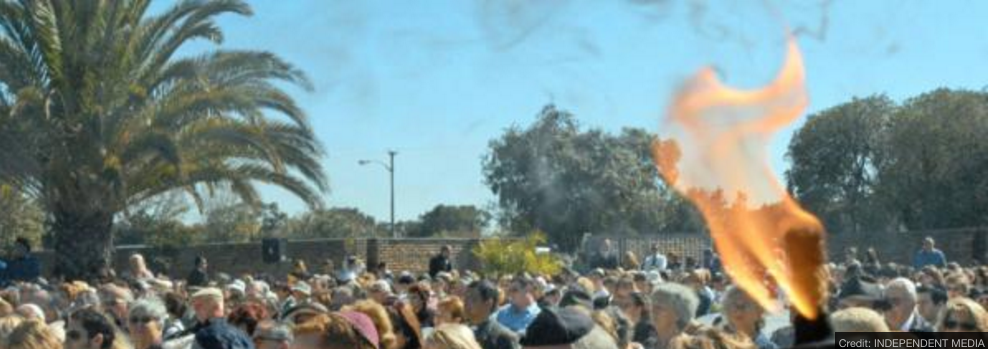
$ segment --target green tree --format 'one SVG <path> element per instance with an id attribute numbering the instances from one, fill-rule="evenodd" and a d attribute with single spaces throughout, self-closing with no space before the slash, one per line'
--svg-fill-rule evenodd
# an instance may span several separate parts
<path id="1" fill-rule="evenodd" d="M 571 251 L 579 247 L 583 233 L 629 234 L 662 232 L 668 229 L 663 223 L 675 196 L 660 184 L 650 152 L 651 144 L 657 140 L 654 136 L 640 130 L 629 129 L 616 136 L 594 129 L 582 131 L 573 115 L 549 105 L 545 107 L 532 125 L 527 128 L 511 127 L 501 137 L 492 141 L 483 165 L 486 183 L 497 196 L 501 214 L 508 215 L 509 231 L 526 232 L 534 229 L 544 231 L 551 242 Z"/>
<path id="2" fill-rule="evenodd" d="M 255 183 L 267 183 L 287 189 L 314 207 L 320 205 L 320 192 L 326 189 L 326 180 L 318 160 L 323 152 L 303 112 L 283 88 L 289 86 L 310 87 L 303 73 L 269 52 L 239 50 L 215 50 L 192 56 L 176 55 L 187 43 L 201 39 L 219 43 L 224 35 L 214 20 L 219 14 L 251 14 L 250 6 L 239 0 L 184 0 L 155 16 L 148 13 L 150 0 L 21 0 L 0 2 L 0 182 L 11 183 L 38 200 L 49 216 L 55 252 L 55 273 L 72 279 L 93 276 L 111 260 L 114 217 L 130 206 L 175 189 L 184 189 L 201 207 L 202 197 L 217 185 L 226 184 L 246 202 L 255 206 L 259 201 Z"/>
<path id="3" fill-rule="evenodd" d="M 12 245 L 17 238 L 22 237 L 31 241 L 33 246 L 40 246 L 44 236 L 44 224 L 45 216 L 38 204 L 24 194 L 8 186 L 0 184 L 0 250 Z"/>
<path id="4" fill-rule="evenodd" d="M 419 218 L 420 224 L 413 230 L 407 234 L 411 237 L 431 237 L 435 236 L 454 237 L 479 237 L 491 219 L 491 215 L 486 211 L 471 205 L 453 206 L 455 205 L 438 205 L 431 210 L 425 213 Z"/>
<path id="5" fill-rule="evenodd" d="M 791 164 L 786 173 L 787 184 L 791 193 L 804 207 L 818 216 L 829 230 L 836 232 L 857 232 L 863 230 L 887 228 L 890 222 L 875 198 L 874 193 L 881 164 L 883 141 L 896 110 L 894 102 L 882 95 L 856 99 L 824 110 L 810 116 L 805 124 L 795 134 L 789 144 L 787 157 Z"/>
<path id="6" fill-rule="evenodd" d="M 354 208 L 333 208 L 331 209 L 320 209 L 310 211 L 293 218 L 288 222 L 286 230 L 289 237 L 294 238 L 357 238 L 378 237 L 387 235 L 387 230 L 378 226 L 372 217 Z"/>
<path id="7" fill-rule="evenodd" d="M 894 118 L 894 122 L 888 132 L 882 171 L 879 173 L 877 193 L 889 211 L 897 217 L 902 226 L 908 229 L 933 229 L 982 226 L 988 223 L 988 165 L 988 105 L 988 94 L 970 91 L 940 89 L 906 100 Z"/>
<path id="8" fill-rule="evenodd" d="M 527 273 L 543 275 L 550 275 L 557 274 L 562 268 L 563 264 L 561 259 L 550 253 L 541 253 L 536 249 L 548 241 L 544 233 L 536 231 L 526 234 L 526 238 L 519 240 L 493 239 L 485 240 L 473 249 L 474 254 L 482 264 L 482 270 L 488 277 L 496 277 L 502 275 L 513 275 L 521 273 Z"/>

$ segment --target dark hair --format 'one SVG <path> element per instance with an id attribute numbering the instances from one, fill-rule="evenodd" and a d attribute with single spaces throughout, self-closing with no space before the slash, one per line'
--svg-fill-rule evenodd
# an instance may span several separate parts
<path id="1" fill-rule="evenodd" d="M 203 264 L 207 261 L 205 257 L 201 255 L 195 257 L 195 261 L 194 262 L 196 266 L 199 266 Z"/>
<path id="2" fill-rule="evenodd" d="M 922 285 L 917 288 L 917 294 L 925 293 L 929 293 L 932 301 L 936 305 L 940 305 L 945 304 L 948 299 L 947 293 L 942 289 L 938 287 L 932 286 Z"/>
<path id="3" fill-rule="evenodd" d="M 527 292 L 533 290 L 536 284 L 535 280 L 528 276 L 523 274 L 518 274 L 513 277 L 510 284 L 514 285 L 515 284 L 522 286 Z"/>
<path id="4" fill-rule="evenodd" d="M 468 290 L 475 290 L 482 301 L 491 301 L 492 305 L 491 311 L 494 312 L 497 310 L 500 296 L 500 292 L 496 285 L 486 280 L 480 280 L 472 282 L 468 287 Z"/>
<path id="5" fill-rule="evenodd" d="M 258 323 L 267 317 L 267 312 L 264 306 L 261 305 L 254 302 L 249 302 L 239 306 L 228 315 L 228 321 L 231 325 L 238 326 L 244 326 L 247 334 L 253 336 L 255 330 Z"/>
<path id="6" fill-rule="evenodd" d="M 640 292 L 633 292 L 630 296 L 631 301 L 635 304 L 635 306 L 641 307 L 642 311 L 641 317 L 642 321 L 651 321 L 651 302 L 650 298 L 646 295 Z"/>
<path id="7" fill-rule="evenodd" d="M 388 312 L 391 318 L 393 324 L 394 332 L 403 334 L 409 340 L 403 349 L 418 349 L 422 348 L 421 328 L 420 322 L 409 305 L 403 302 L 396 302 L 394 305 L 388 308 Z"/>
<path id="8" fill-rule="evenodd" d="M 21 246 L 25 248 L 27 252 L 31 252 L 31 245 L 30 241 L 26 238 L 22 237 L 18 237 L 15 241 L 15 244 Z"/>
<path id="9" fill-rule="evenodd" d="M 187 308 L 186 303 L 182 296 L 174 292 L 166 292 L 162 297 L 163 302 L 168 313 L 168 314 L 177 319 L 181 318 L 185 315 Z"/>
<path id="10" fill-rule="evenodd" d="M 115 328 L 112 320 L 102 313 L 91 308 L 84 308 L 77 311 L 70 316 L 70 321 L 78 322 L 81 326 L 89 334 L 87 339 L 91 339 L 100 333 L 103 337 L 103 341 L 101 349 L 107 349 L 113 346 L 115 338 Z"/>

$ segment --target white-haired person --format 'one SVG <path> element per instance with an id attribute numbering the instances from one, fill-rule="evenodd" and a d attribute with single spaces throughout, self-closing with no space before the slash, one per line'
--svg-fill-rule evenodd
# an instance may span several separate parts
<path id="1" fill-rule="evenodd" d="M 168 313 L 165 304 L 158 298 L 142 298 L 134 302 L 130 308 L 128 318 L 128 330 L 132 344 L 134 349 L 160 349 L 163 341 L 163 331 L 168 317 Z"/>
<path id="2" fill-rule="evenodd" d="M 764 326 L 764 309 L 757 303 L 743 290 L 736 286 L 731 286 L 725 291 L 722 302 L 723 306 L 722 311 L 727 321 L 727 332 L 745 336 L 755 343 L 759 349 L 775 349 L 779 347 L 774 343 L 765 335 L 761 331 Z"/>
<path id="3" fill-rule="evenodd" d="M 832 327 L 835 332 L 889 332 L 889 329 L 882 315 L 871 309 L 860 307 L 850 307 L 838 311 L 830 315 L 830 322 Z"/>
<path id="4" fill-rule="evenodd" d="M 885 299 L 890 307 L 884 313 L 885 320 L 890 329 L 898 331 L 909 332 L 932 332 L 933 328 L 920 314 L 917 306 L 918 298 L 916 286 L 910 279 L 900 277 L 892 280 L 886 285 L 885 292 Z"/>
<path id="5" fill-rule="evenodd" d="M 693 321 L 700 301 L 695 291 L 691 288 L 680 284 L 670 283 L 665 283 L 655 286 L 651 298 L 651 308 L 652 322 L 656 331 L 656 347 L 665 348 L 677 336 L 683 333 L 693 325 Z"/>

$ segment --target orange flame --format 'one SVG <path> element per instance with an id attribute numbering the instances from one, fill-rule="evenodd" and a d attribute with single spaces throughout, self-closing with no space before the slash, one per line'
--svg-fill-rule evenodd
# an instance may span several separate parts
<path id="1" fill-rule="evenodd" d="M 673 133 L 671 139 L 654 145 L 653 152 L 657 167 L 663 178 L 696 205 L 707 223 L 726 270 L 736 283 L 766 309 L 774 310 L 778 308 L 767 281 L 772 278 L 789 297 L 796 310 L 805 317 L 815 320 L 825 293 L 823 282 L 823 227 L 813 215 L 803 210 L 789 195 L 769 167 L 766 154 L 767 144 L 772 134 L 800 117 L 808 103 L 801 56 L 794 39 L 789 38 L 786 62 L 773 82 L 760 89 L 747 91 L 729 88 L 718 81 L 712 69 L 706 68 L 700 71 L 679 90 L 672 103 L 667 121 Z"/>

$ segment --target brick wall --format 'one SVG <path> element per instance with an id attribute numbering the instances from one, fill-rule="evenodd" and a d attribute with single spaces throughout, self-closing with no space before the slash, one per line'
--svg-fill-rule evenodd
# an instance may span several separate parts
<path id="1" fill-rule="evenodd" d="M 332 259 L 336 266 L 341 266 L 346 256 L 352 254 L 372 265 L 379 261 L 387 262 L 391 270 L 398 271 L 408 270 L 417 273 L 427 272 L 429 258 L 438 253 L 442 246 L 450 244 L 455 268 L 477 269 L 480 265 L 471 252 L 481 239 L 402 239 L 398 240 L 384 239 L 371 240 L 363 239 L 321 239 L 317 240 L 294 240 L 288 242 L 285 262 L 269 264 L 263 262 L 261 243 L 211 244 L 192 246 L 179 250 L 166 250 L 143 247 L 118 247 L 114 259 L 114 266 L 118 271 L 127 270 L 129 256 L 140 252 L 154 271 L 168 274 L 173 277 L 185 277 L 192 268 L 196 256 L 201 255 L 208 257 L 211 271 L 237 275 L 245 273 L 266 273 L 281 275 L 291 271 L 291 261 L 298 258 L 306 262 L 311 272 L 321 272 L 322 261 Z M 47 273 L 52 265 L 50 253 L 43 251 L 38 254 Z"/>

